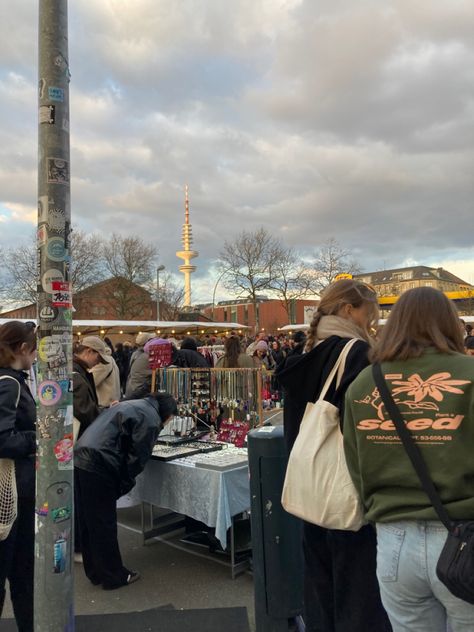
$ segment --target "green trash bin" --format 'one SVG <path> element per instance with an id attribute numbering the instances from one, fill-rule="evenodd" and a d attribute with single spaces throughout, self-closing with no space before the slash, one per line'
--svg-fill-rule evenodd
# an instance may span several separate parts
<path id="1" fill-rule="evenodd" d="M 284 511 L 281 504 L 281 496 L 288 456 L 281 426 L 264 426 L 250 432 L 248 438 L 251 502 L 251 518 L 256 628 L 257 632 L 286 632 L 290 629 L 295 629 L 295 621 L 303 611 L 303 577 L 302 522 Z"/>

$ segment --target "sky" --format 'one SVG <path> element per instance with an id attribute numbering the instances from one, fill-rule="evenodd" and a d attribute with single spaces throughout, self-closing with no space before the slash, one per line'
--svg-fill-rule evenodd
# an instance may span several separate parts
<path id="1" fill-rule="evenodd" d="M 242 229 L 253 230 L 263 226 L 307 256 L 333 236 L 367 272 L 415 264 L 441 266 L 474 283 L 473 204 L 474 194 L 474 2 L 468 0 L 236 0 L 75 0 L 69 3 L 69 33 L 72 223 L 76 228 L 100 234 L 137 235 L 157 245 L 160 264 L 178 274 L 181 227 L 184 220 L 184 186 L 188 183 L 197 270 L 193 277 L 193 301 L 209 300 L 217 279 L 216 260 L 226 240 L 231 241 Z M 37 194 L 37 1 L 0 2 L 0 248 L 29 239 L 36 222 Z M 215 298 L 227 297 L 220 283 Z"/>

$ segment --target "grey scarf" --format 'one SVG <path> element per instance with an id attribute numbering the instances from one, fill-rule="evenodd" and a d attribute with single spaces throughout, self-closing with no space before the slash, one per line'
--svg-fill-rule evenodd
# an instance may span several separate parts
<path id="1" fill-rule="evenodd" d="M 354 338 L 366 341 L 370 344 L 370 340 L 367 333 L 354 322 L 354 321 L 334 315 L 326 315 L 321 317 L 317 327 L 317 337 L 318 343 L 327 338 L 334 335 L 344 338 Z"/>

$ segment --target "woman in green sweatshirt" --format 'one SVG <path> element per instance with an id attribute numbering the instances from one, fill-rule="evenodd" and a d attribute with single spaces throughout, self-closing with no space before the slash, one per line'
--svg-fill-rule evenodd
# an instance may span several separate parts
<path id="1" fill-rule="evenodd" d="M 378 540 L 377 573 L 383 603 L 391 621 L 394 632 L 446 632 L 448 622 L 453 632 L 474 632 L 474 606 L 453 596 L 437 577 L 434 569 L 448 534 L 425 493 L 385 408 L 368 367 L 353 382 L 346 394 L 344 426 L 344 442 L 348 467 L 365 506 L 367 520 L 376 523 Z M 404 293 L 394 307 L 371 359 L 381 363 L 386 382 L 420 450 L 444 505 L 452 520 L 474 520 L 474 359 L 463 354 L 463 340 L 455 307 L 441 292 L 424 286 Z"/>

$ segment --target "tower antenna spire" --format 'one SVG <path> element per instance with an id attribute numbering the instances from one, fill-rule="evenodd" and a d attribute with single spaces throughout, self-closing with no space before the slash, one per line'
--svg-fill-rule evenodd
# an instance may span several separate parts
<path id="1" fill-rule="evenodd" d="M 176 252 L 176 256 L 185 262 L 178 268 L 184 275 L 185 288 L 184 305 L 185 309 L 191 307 L 191 274 L 196 270 L 196 266 L 191 264 L 191 260 L 200 254 L 196 251 L 192 250 L 192 243 L 193 239 L 192 234 L 192 228 L 189 219 L 189 191 L 187 183 L 185 186 L 185 220 L 182 229 L 182 240 L 183 250 Z"/>

